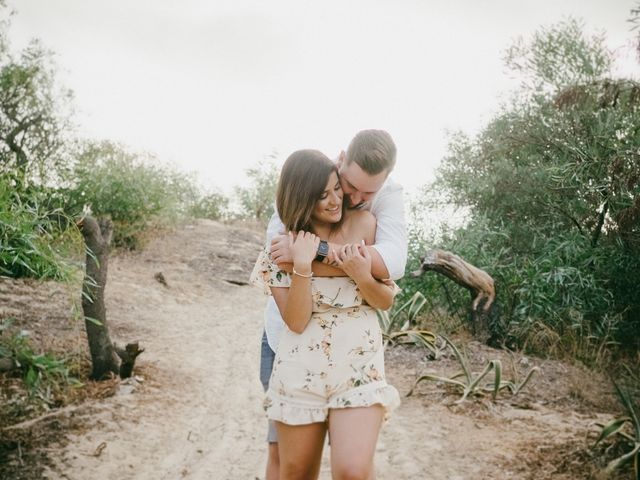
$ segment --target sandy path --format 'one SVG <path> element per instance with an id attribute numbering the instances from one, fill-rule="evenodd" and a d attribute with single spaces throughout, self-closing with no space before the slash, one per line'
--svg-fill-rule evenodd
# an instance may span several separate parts
<path id="1" fill-rule="evenodd" d="M 140 357 L 138 374 L 145 378 L 141 385 L 123 385 L 118 395 L 96 403 L 86 413 L 87 431 L 72 434 L 69 444 L 54 461 L 45 478 L 86 479 L 262 479 L 266 456 L 265 421 L 261 407 L 262 391 L 258 375 L 262 312 L 266 299 L 258 289 L 226 282 L 246 280 L 261 241 L 260 235 L 241 229 L 232 229 L 214 222 L 202 222 L 182 229 L 163 240 L 155 239 L 141 255 L 112 258 L 109 274 L 107 301 L 112 338 L 125 341 L 139 339 L 147 351 Z M 535 469 L 526 473 L 520 468 L 512 469 L 524 452 L 582 437 L 591 419 L 574 414 L 563 415 L 540 406 L 521 410 L 505 404 L 478 409 L 449 408 L 432 397 L 416 395 L 406 399 L 382 431 L 375 460 L 379 479 L 434 479 L 438 480 L 536 478 Z M 420 369 L 394 351 L 388 353 L 388 377 L 404 395 Z M 325 449 L 321 479 L 330 479 L 328 453 Z M 161 271 L 168 282 L 168 288 L 155 280 L 153 275 Z M 571 478 L 557 475 L 552 478 Z"/>
<path id="2" fill-rule="evenodd" d="M 164 240 L 156 240 L 139 256 L 112 259 L 109 272 L 107 303 L 112 338 L 131 340 L 140 339 L 146 350 L 139 362 L 143 376 L 148 378 L 131 394 L 132 386 L 125 386 L 117 396 L 103 401 L 90 430 L 81 435 L 75 435 L 48 478 L 86 479 L 88 470 L 95 479 L 256 478 L 262 469 L 264 452 L 261 402 L 262 396 L 257 370 L 264 298 L 245 287 L 231 284 L 207 274 L 206 264 L 211 265 L 210 251 L 228 251 L 229 232 L 211 222 L 195 228 L 187 228 Z M 154 274 L 162 271 L 169 288 L 154 280 Z M 98 457 L 91 455 L 104 442 L 106 446 Z M 256 251 L 254 239 L 251 250 Z"/>

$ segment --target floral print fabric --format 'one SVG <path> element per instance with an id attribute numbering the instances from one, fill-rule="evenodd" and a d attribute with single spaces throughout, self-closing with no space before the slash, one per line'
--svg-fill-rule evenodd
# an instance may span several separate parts
<path id="1" fill-rule="evenodd" d="M 354 281 L 348 277 L 312 277 L 313 314 L 304 332 L 297 334 L 285 328 L 279 344 L 265 401 L 265 408 L 268 418 L 292 425 L 322 422 L 327 419 L 329 409 L 336 408 L 359 407 L 380 404 L 389 412 L 400 404 L 397 390 L 386 383 L 385 377 L 382 338 L 375 310 L 364 302 Z M 270 293 L 269 287 L 290 287 L 290 276 L 271 262 L 269 254 L 264 250 L 258 258 L 251 277 L 252 283 L 263 288 L 266 293 Z"/>

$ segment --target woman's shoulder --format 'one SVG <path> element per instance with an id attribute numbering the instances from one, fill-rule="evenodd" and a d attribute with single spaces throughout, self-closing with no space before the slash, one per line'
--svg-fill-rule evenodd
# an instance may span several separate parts
<path id="1" fill-rule="evenodd" d="M 353 210 L 349 212 L 344 225 L 349 242 L 358 242 L 363 239 L 364 239 L 367 244 L 371 243 L 375 235 L 376 223 L 376 217 L 367 210 Z"/>
<path id="2" fill-rule="evenodd" d="M 352 210 L 347 210 L 347 222 L 358 225 L 371 226 L 376 224 L 376 219 L 374 215 L 370 211 L 361 209 L 356 209 Z"/>

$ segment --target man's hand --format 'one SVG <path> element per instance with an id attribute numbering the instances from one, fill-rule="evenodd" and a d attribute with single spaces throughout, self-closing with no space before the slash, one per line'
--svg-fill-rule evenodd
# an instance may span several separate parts
<path id="1" fill-rule="evenodd" d="M 284 264 L 293 264 L 293 258 L 290 247 L 291 245 L 290 237 L 291 233 L 288 234 L 281 234 L 274 237 L 271 242 L 271 247 L 270 249 L 271 257 L 278 267 L 282 269 Z"/>
<path id="2" fill-rule="evenodd" d="M 343 246 L 340 252 L 334 252 L 335 259 L 338 266 L 350 277 L 357 283 L 371 279 L 371 257 L 367 249 L 364 245 L 348 244 Z"/>

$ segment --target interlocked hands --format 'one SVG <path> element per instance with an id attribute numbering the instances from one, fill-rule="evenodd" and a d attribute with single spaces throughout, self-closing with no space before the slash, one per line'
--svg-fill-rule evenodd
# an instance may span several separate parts
<path id="1" fill-rule="evenodd" d="M 335 262 L 348 276 L 358 283 L 371 277 L 371 257 L 362 240 L 361 244 L 345 244 L 339 252 L 334 252 Z"/>

